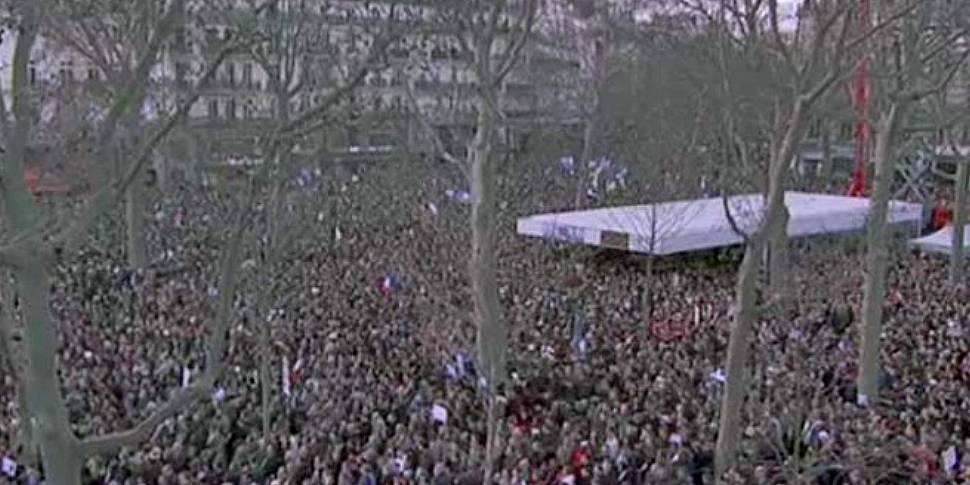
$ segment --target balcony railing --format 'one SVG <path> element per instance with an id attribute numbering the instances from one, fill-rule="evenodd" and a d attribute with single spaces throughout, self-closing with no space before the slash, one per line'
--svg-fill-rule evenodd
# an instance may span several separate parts
<path id="1" fill-rule="evenodd" d="M 473 89 L 477 84 L 468 82 L 464 83 L 458 83 L 438 81 L 421 81 L 416 81 L 414 85 L 416 90 L 423 92 L 450 92 L 456 89 L 460 91 L 468 91 Z"/>

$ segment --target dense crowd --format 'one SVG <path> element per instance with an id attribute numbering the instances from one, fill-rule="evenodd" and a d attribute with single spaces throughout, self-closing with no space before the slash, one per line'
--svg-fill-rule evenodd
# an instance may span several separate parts
<path id="1" fill-rule="evenodd" d="M 467 274 L 467 205 L 455 193 L 463 188 L 434 167 L 426 174 L 403 175 L 370 168 L 314 187 L 333 207 L 300 223 L 314 225 L 273 272 L 272 318 L 259 314 L 260 264 L 258 244 L 248 246 L 231 325 L 227 370 L 212 397 L 165 422 L 144 446 L 87 462 L 84 475 L 92 483 L 123 484 L 279 484 L 482 483 L 485 434 L 484 391 L 476 375 Z M 712 461 L 737 258 L 737 250 L 658 261 L 650 278 L 642 258 L 524 239 L 514 235 L 514 216 L 566 205 L 555 177 L 540 177 L 547 186 L 525 185 L 520 177 L 504 179 L 499 234 L 500 293 L 510 331 L 510 382 L 500 397 L 503 420 L 495 484 L 607 484 L 712 483 Z M 884 338 L 883 399 L 860 408 L 853 389 L 858 344 L 852 315 L 861 306 L 861 254 L 856 243 L 840 239 L 798 242 L 792 258 L 798 308 L 793 313 L 762 312 L 757 326 L 741 460 L 729 478 L 735 483 L 949 483 L 970 477 L 961 457 L 970 449 L 970 364 L 965 293 L 947 283 L 945 261 L 897 249 L 890 275 Z M 91 249 L 56 268 L 52 309 L 60 325 L 62 379 L 76 433 L 83 437 L 131 427 L 203 371 L 205 343 L 218 298 L 217 268 L 228 207 L 212 196 L 186 191 L 156 204 L 151 242 L 158 259 L 147 271 L 128 272 L 118 249 Z M 17 465 L 15 483 L 34 483 L 39 475 L 28 450 L 18 446 L 18 414 L 14 379 L 6 373 L 0 385 L 0 456 Z M 270 406 L 263 410 L 258 359 L 268 343 Z"/>

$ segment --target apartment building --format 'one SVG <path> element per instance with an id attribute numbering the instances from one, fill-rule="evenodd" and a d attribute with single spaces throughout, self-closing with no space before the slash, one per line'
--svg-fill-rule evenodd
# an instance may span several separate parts
<path id="1" fill-rule="evenodd" d="M 369 59 L 375 41 L 393 29 L 401 35 L 383 53 L 372 60 L 361 85 L 336 109 L 338 120 L 307 133 L 299 144 L 306 151 L 339 151 L 354 147 L 401 146 L 419 142 L 423 129 L 415 120 L 413 107 L 447 138 L 473 127 L 475 77 L 469 66 L 470 56 L 455 41 L 449 24 L 438 19 L 438 10 L 419 0 L 405 2 L 342 0 L 281 0 L 274 11 L 265 13 L 254 23 L 247 2 L 239 0 L 233 8 L 213 9 L 214 2 L 191 2 L 179 29 L 165 47 L 155 68 L 143 113 L 143 121 L 151 121 L 158 112 L 169 112 L 186 100 L 207 65 L 220 49 L 243 36 L 260 35 L 259 47 L 228 55 L 192 106 L 184 127 L 216 162 L 228 155 L 251 155 L 260 140 L 284 118 L 292 118 L 319 105 Z M 52 92 L 105 82 L 105 74 L 79 52 L 42 37 L 32 55 L 28 76 L 34 88 Z M 511 144 L 515 130 L 522 131 L 536 119 L 538 106 L 537 89 L 526 68 L 512 73 L 503 86 L 503 111 L 514 127 L 505 136 Z M 0 87 L 8 97 L 14 37 L 0 40 Z M 63 100 L 79 101 L 79 90 L 52 98 L 48 118 L 57 118 L 56 105 Z M 536 49 L 524 50 L 523 66 L 549 55 Z M 501 49 L 514 21 L 503 21 L 496 48 Z M 92 100 L 89 117 L 97 117 L 99 108 Z"/>
<path id="2" fill-rule="evenodd" d="M 342 122 L 305 143 L 309 146 L 338 150 L 350 147 L 401 146 L 418 142 L 422 129 L 413 118 L 414 107 L 446 136 L 470 129 L 475 108 L 472 95 L 477 81 L 469 65 L 470 57 L 454 40 L 453 31 L 437 17 L 438 12 L 425 2 L 318 1 L 282 2 L 279 10 L 265 14 L 266 27 L 260 29 L 274 47 L 258 55 L 243 52 L 227 59 L 193 108 L 190 124 L 226 134 L 224 144 L 217 136 L 208 139 L 224 146 L 214 151 L 230 150 L 228 140 L 239 135 L 246 126 L 258 132 L 261 128 L 318 106 L 368 59 L 372 61 L 361 84 L 341 105 Z M 172 49 L 177 83 L 183 84 L 204 68 L 205 53 L 241 34 L 230 16 L 213 14 L 202 29 L 178 34 Z M 537 100 L 527 74 L 514 72 L 502 88 L 505 94 L 502 107 L 509 119 L 525 120 L 534 114 Z M 376 42 L 394 30 L 396 40 L 374 59 L 370 59 Z M 285 48 L 295 49 L 302 54 L 293 60 Z M 289 86 L 291 94 L 281 94 L 283 84 Z M 499 36 L 499 49 L 506 38 Z M 274 66 L 289 66 L 281 72 Z"/>

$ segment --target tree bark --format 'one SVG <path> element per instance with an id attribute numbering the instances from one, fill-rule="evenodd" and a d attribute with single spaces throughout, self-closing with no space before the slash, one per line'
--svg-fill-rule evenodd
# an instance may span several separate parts
<path id="1" fill-rule="evenodd" d="M 643 294 L 643 299 L 642 304 L 644 309 L 645 323 L 649 333 L 649 325 L 651 324 L 654 313 L 654 294 L 653 290 L 654 270 L 654 256 L 652 252 L 646 256 L 646 282 Z"/>
<path id="2" fill-rule="evenodd" d="M 879 119 L 875 135 L 873 193 L 870 203 L 867 240 L 866 271 L 864 279 L 864 290 L 862 315 L 860 369 L 857 380 L 857 387 L 860 398 L 864 396 L 871 401 L 878 397 L 878 383 L 880 375 L 880 344 L 882 329 L 883 306 L 885 299 L 885 283 L 888 263 L 887 224 L 888 205 L 893 174 L 893 154 L 897 123 L 899 116 L 900 106 L 894 102 Z"/>
<path id="3" fill-rule="evenodd" d="M 964 235 L 967 217 L 966 205 L 968 178 L 970 178 L 970 168 L 966 159 L 959 162 L 955 184 L 955 192 L 954 215 L 951 238 L 952 251 L 950 257 L 949 276 L 951 284 L 956 285 L 963 280 L 964 254 Z"/>
<path id="4" fill-rule="evenodd" d="M 141 166 L 130 184 L 125 188 L 125 224 L 126 232 L 125 239 L 128 264 L 131 269 L 141 269 L 146 267 L 149 263 L 145 215 L 146 211 L 147 185 L 147 166 Z M 142 129 L 141 108 L 146 99 L 146 90 L 142 88 L 137 90 L 131 104 L 137 108 L 128 108 L 133 110 L 123 120 L 125 129 L 120 132 L 123 136 L 118 151 L 119 166 L 121 170 L 119 174 L 123 174 L 129 169 L 125 162 L 129 155 L 129 150 L 137 150 L 140 145 L 137 133 Z M 138 163 L 136 160 L 128 163 Z"/>
<path id="5" fill-rule="evenodd" d="M 144 203 L 145 193 L 144 173 L 142 172 L 131 185 L 127 187 L 125 194 L 126 247 L 128 263 L 131 269 L 138 269 L 145 268 L 149 262 L 145 228 L 145 210 Z"/>
<path id="6" fill-rule="evenodd" d="M 820 132 L 822 156 L 821 165 L 821 176 L 827 190 L 831 189 L 833 182 L 832 178 L 834 165 L 832 149 L 831 128 L 831 123 L 827 120 L 821 120 Z"/>
<path id="7" fill-rule="evenodd" d="M 649 252 L 646 257 L 646 283 L 644 292 L 642 296 L 643 300 L 642 303 L 644 311 L 646 329 L 649 334 L 655 307 L 655 298 L 653 289 L 655 254 L 657 246 L 659 225 L 658 216 L 658 211 L 656 204 L 652 204 L 650 212 L 649 231 Z"/>
<path id="8" fill-rule="evenodd" d="M 589 163 L 592 157 L 596 120 L 596 116 L 592 115 L 587 120 L 584 127 L 581 153 L 579 159 L 575 160 L 576 174 L 576 191 L 574 197 L 574 209 L 579 210 L 586 206 L 586 193 L 589 186 Z"/>
<path id="9" fill-rule="evenodd" d="M 25 344 L 28 360 L 25 384 L 27 409 L 22 419 L 29 419 L 34 426 L 35 438 L 40 447 L 46 477 L 49 483 L 64 484 L 80 484 L 81 461 L 78 457 L 78 441 L 71 429 L 68 413 L 56 369 L 57 336 L 49 309 L 49 278 L 46 263 L 37 249 L 25 251 L 21 266 L 15 271 L 22 300 L 25 324 Z M 21 206 L 8 209 L 26 214 L 36 212 L 31 208 Z M 38 239 L 33 246 L 37 248 L 42 247 Z"/>
<path id="10" fill-rule="evenodd" d="M 745 253 L 738 271 L 738 279 L 735 291 L 736 302 L 734 310 L 734 317 L 728 346 L 726 371 L 727 376 L 721 408 L 719 427 L 715 451 L 715 472 L 717 481 L 733 466 L 737 448 L 741 438 L 741 410 L 747 390 L 747 365 L 749 358 L 750 336 L 756 316 L 756 295 L 759 261 L 763 248 L 763 243 L 755 241 L 746 247 Z"/>
<path id="11" fill-rule="evenodd" d="M 72 431 L 65 402 L 61 392 L 59 379 L 56 370 L 56 347 L 57 338 L 49 309 L 48 292 L 49 280 L 45 262 L 35 254 L 25 258 L 23 268 L 16 271 L 25 319 L 25 343 L 28 359 L 25 388 L 27 393 L 26 401 L 29 407 L 21 418 L 30 420 L 35 427 L 35 438 L 40 447 L 47 483 L 66 484 L 80 484 L 81 461 L 78 457 L 77 440 Z"/>
<path id="12" fill-rule="evenodd" d="M 284 197 L 283 191 L 290 162 L 291 148 L 290 144 L 285 144 L 277 151 L 275 163 L 275 176 L 271 183 L 270 197 L 266 206 L 267 216 L 266 221 L 267 235 L 262 271 L 260 288 L 258 288 L 258 314 L 263 316 L 259 331 L 259 376 L 261 392 L 261 416 L 263 437 L 266 444 L 270 443 L 272 431 L 272 409 L 271 402 L 272 388 L 275 384 L 271 365 L 272 351 L 270 326 L 274 322 L 269 318 L 272 284 L 271 277 L 266 277 L 272 275 L 280 256 L 280 223 L 283 217 Z M 278 121 L 280 126 L 285 126 L 290 120 L 289 97 L 283 78 L 276 81 L 276 97 Z"/>
<path id="13" fill-rule="evenodd" d="M 779 210 L 779 216 L 770 229 L 769 272 L 769 284 L 771 291 L 772 303 L 783 309 L 788 309 L 793 302 L 791 275 L 789 264 L 789 256 L 790 242 L 787 231 L 790 214 L 786 205 L 782 204 Z"/>
<path id="14" fill-rule="evenodd" d="M 0 271 L 0 278 L 4 278 L 0 285 L 0 297 L 2 297 L 2 309 L 0 309 L 0 361 L 5 362 L 6 372 L 14 379 L 19 421 L 15 448 L 18 454 L 24 460 L 26 466 L 35 467 L 38 459 L 32 424 L 29 415 L 26 384 L 24 377 L 23 355 L 14 346 L 14 326 L 15 318 L 13 310 L 13 304 L 15 296 L 5 271 Z"/>

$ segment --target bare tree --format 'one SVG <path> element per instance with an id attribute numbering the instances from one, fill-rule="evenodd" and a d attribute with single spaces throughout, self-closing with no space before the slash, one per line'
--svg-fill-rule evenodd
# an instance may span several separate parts
<path id="1" fill-rule="evenodd" d="M 188 111 L 198 92 L 198 87 L 211 79 L 214 69 L 235 46 L 229 46 L 220 52 L 183 103 L 140 141 L 134 156 L 122 174 L 94 194 L 77 217 L 62 225 L 51 226 L 40 216 L 38 203 L 29 192 L 24 181 L 24 162 L 27 144 L 33 129 L 31 113 L 35 110 L 28 79 L 30 55 L 41 31 L 43 14 L 52 6 L 48 1 L 14 4 L 12 15 L 17 21 L 10 108 L 3 106 L 0 115 L 0 132 L 4 140 L 2 196 L 9 238 L 0 250 L 0 262 L 12 271 L 16 280 L 24 331 L 22 342 L 27 357 L 24 376 L 26 400 L 23 419 L 30 422 L 47 478 L 51 483 L 68 484 L 80 483 L 80 470 L 88 457 L 112 452 L 147 440 L 157 425 L 209 393 L 222 372 L 226 341 L 226 329 L 231 316 L 231 304 L 235 288 L 241 235 L 246 226 L 245 209 L 237 213 L 235 227 L 228 233 L 229 245 L 220 267 L 221 272 L 219 309 L 207 345 L 207 367 L 202 379 L 173 395 L 170 400 L 132 429 L 103 436 L 80 439 L 73 432 L 58 378 L 56 325 L 50 312 L 49 268 L 60 258 L 67 258 L 96 221 L 117 203 L 143 170 L 155 147 Z M 98 139 L 111 139 L 111 125 L 120 122 L 132 107 L 131 100 L 145 90 L 148 82 L 147 71 L 155 56 L 146 54 L 139 66 L 140 76 L 131 77 L 122 90 L 113 94 L 108 112 L 98 130 Z M 165 14 L 159 22 L 171 22 L 171 15 Z M 171 8 L 180 8 L 183 2 L 174 2 Z M 164 36 L 152 41 L 162 43 Z"/>
<path id="2" fill-rule="evenodd" d="M 273 282 L 287 280 L 280 274 L 281 265 L 293 244 L 312 228 L 305 213 L 290 214 L 292 207 L 305 204 L 290 186 L 299 161 L 294 152 L 298 145 L 315 146 L 314 156 L 321 156 L 327 147 L 325 143 L 310 137 L 364 109 L 363 103 L 351 101 L 368 77 L 383 75 L 386 50 L 401 33 L 396 3 L 368 9 L 364 6 L 337 2 L 319 2 L 311 6 L 303 2 L 280 0 L 272 9 L 260 14 L 257 3 L 251 2 L 247 10 L 253 14 L 249 28 L 239 34 L 252 39 L 249 56 L 266 76 L 269 90 L 273 95 L 275 118 L 268 128 L 261 151 L 273 158 L 265 184 L 264 224 L 260 253 L 259 276 L 255 289 L 257 302 L 254 321 L 259 325 L 259 369 L 264 437 L 270 434 L 272 376 L 270 362 L 273 349 L 269 326 L 274 323 L 274 311 L 288 295 L 276 288 Z M 338 17 L 349 21 L 339 23 Z"/>
<path id="3" fill-rule="evenodd" d="M 609 202 L 631 202 L 637 205 L 650 204 L 646 210 L 613 215 L 618 225 L 631 228 L 646 250 L 646 284 L 642 298 L 645 319 L 652 317 L 655 303 L 652 289 L 655 257 L 667 241 L 672 239 L 696 213 L 698 207 L 682 200 L 702 193 L 701 182 L 705 175 L 701 156 L 702 132 L 710 127 L 702 119 L 705 87 L 693 85 L 681 65 L 680 59 L 686 50 L 682 43 L 666 44 L 638 38 L 641 52 L 630 57 L 630 63 L 604 86 L 601 100 L 602 118 L 599 123 L 610 148 L 608 155 L 617 157 L 631 179 Z"/>
<path id="4" fill-rule="evenodd" d="M 270 366 L 272 350 L 270 325 L 274 323 L 274 312 L 289 295 L 276 286 L 273 281 L 288 281 L 281 272 L 281 265 L 293 244 L 312 228 L 305 214 L 289 214 L 299 198 L 290 185 L 301 158 L 295 155 L 297 146 L 309 147 L 313 156 L 322 156 L 327 148 L 326 141 L 312 139 L 315 134 L 337 126 L 369 105 L 353 100 L 368 77 L 381 75 L 386 65 L 386 50 L 402 33 L 397 5 L 392 3 L 369 9 L 362 5 L 337 2 L 320 2 L 312 5 L 289 0 L 278 0 L 272 9 L 260 13 L 258 3 L 250 2 L 247 8 L 252 17 L 239 35 L 251 39 L 251 47 L 246 56 L 253 60 L 265 76 L 274 101 L 275 115 L 267 127 L 260 151 L 272 160 L 264 177 L 264 222 L 259 253 L 259 276 L 253 290 L 256 294 L 255 321 L 259 327 L 259 364 L 263 434 L 268 437 L 271 431 L 271 391 L 274 381 Z"/>
<path id="5" fill-rule="evenodd" d="M 449 151 L 430 121 L 427 113 L 416 112 L 417 117 L 434 143 L 440 156 L 461 168 L 468 178 L 471 186 L 471 245 L 469 259 L 469 274 L 472 290 L 473 318 L 477 331 L 477 351 L 479 363 L 488 386 L 486 405 L 488 427 L 486 449 L 484 482 L 490 481 L 497 451 L 498 421 L 496 400 L 506 379 L 507 324 L 502 313 L 496 276 L 495 217 L 497 206 L 496 172 L 498 136 L 504 116 L 505 80 L 520 61 L 536 20 L 537 2 L 533 0 L 513 3 L 499 0 L 488 2 L 473 1 L 461 3 L 449 2 L 439 8 L 437 15 L 462 51 L 471 59 L 469 68 L 475 79 L 475 94 L 472 99 L 475 119 L 473 138 L 467 142 L 466 155 L 462 157 Z M 408 88 L 413 107 L 418 108 L 413 89 Z"/>
<path id="6" fill-rule="evenodd" d="M 848 72 L 848 57 L 873 31 L 856 32 L 852 21 L 856 2 L 838 0 L 804 3 L 793 33 L 784 31 L 778 2 L 774 0 L 743 3 L 724 1 L 711 10 L 703 1 L 690 4 L 715 25 L 722 25 L 728 35 L 722 36 L 729 46 L 740 49 L 745 55 L 765 57 L 784 80 L 781 91 L 776 94 L 768 156 L 767 193 L 759 222 L 754 229 L 741 235 L 745 241 L 745 253 L 738 272 L 733 321 L 726 359 L 727 381 L 721 407 L 719 432 L 715 452 L 715 467 L 717 476 L 722 476 L 734 464 L 737 447 L 741 440 L 741 407 L 747 391 L 747 365 L 750 348 L 750 335 L 757 313 L 757 277 L 761 253 L 772 238 L 776 238 L 775 247 L 787 244 L 787 237 L 784 198 L 786 174 L 813 109 Z M 784 235 L 784 241 L 776 240 Z"/>
<path id="7" fill-rule="evenodd" d="M 185 0 L 170 2 L 141 2 L 135 8 L 101 0 L 67 1 L 50 1 L 42 25 L 42 34 L 53 44 L 91 65 L 86 83 L 91 104 L 107 110 L 105 103 L 112 103 L 91 144 L 100 159 L 123 159 L 138 147 L 137 133 L 146 121 L 143 106 L 154 103 L 148 90 L 160 79 L 154 75 L 166 43 L 182 23 L 187 5 Z M 133 268 L 144 268 L 149 262 L 148 249 L 145 238 L 145 190 L 148 180 L 144 170 L 137 174 L 135 182 L 129 186 L 125 195 L 126 249 L 129 265 Z"/>
<path id="8" fill-rule="evenodd" d="M 857 384 L 860 399 L 876 400 L 880 373 L 880 346 L 886 275 L 889 260 L 887 236 L 888 225 L 886 219 L 894 173 L 897 143 L 908 114 L 915 105 L 928 97 L 945 90 L 967 60 L 970 51 L 955 48 L 955 41 L 967 35 L 966 23 L 958 21 L 970 15 L 970 7 L 961 3 L 926 1 L 920 3 L 911 13 L 896 22 L 892 30 L 873 40 L 874 52 L 878 53 L 877 65 L 885 81 L 877 85 L 878 117 L 875 125 L 874 178 L 867 237 L 866 267 L 861 327 L 860 369 Z M 877 2 L 876 17 L 882 21 L 894 14 L 892 2 Z M 954 228 L 954 234 L 962 240 L 963 226 Z"/>
<path id="9" fill-rule="evenodd" d="M 966 149 L 970 140 L 965 136 L 958 140 L 952 136 L 947 136 L 942 149 L 955 159 L 957 164 L 957 171 L 953 180 L 955 193 L 954 204 L 953 232 L 951 236 L 951 247 L 949 274 L 949 280 L 952 285 L 962 284 L 965 263 L 964 261 L 965 251 L 964 242 L 967 219 L 967 193 L 970 182 L 970 170 L 968 156 Z M 950 129 L 946 132 L 956 131 Z"/>
<path id="10" fill-rule="evenodd" d="M 570 60 L 565 69 L 556 69 L 537 73 L 547 87 L 539 94 L 561 120 L 580 120 L 582 131 L 579 152 L 575 154 L 577 174 L 573 206 L 578 209 L 586 204 L 589 165 L 598 146 L 602 145 L 604 116 L 602 100 L 606 86 L 632 56 L 634 46 L 630 34 L 635 2 L 594 2 L 580 0 L 567 2 L 553 2 L 544 6 L 538 44 L 554 56 Z"/>
<path id="11" fill-rule="evenodd" d="M 966 167 L 970 159 L 970 132 L 966 107 L 966 92 L 962 87 L 966 82 L 970 66 L 963 62 L 947 86 L 924 100 L 927 109 L 932 115 L 936 129 L 941 135 L 939 142 L 933 149 L 935 158 L 939 161 L 955 162 L 956 172 L 947 172 L 939 169 L 939 162 L 929 173 L 954 183 L 953 232 L 951 236 L 951 244 L 949 278 L 952 285 L 960 285 L 965 271 L 965 258 L 964 230 L 967 220 L 967 192 L 970 181 L 970 168 Z M 965 25 L 968 19 L 958 16 L 952 20 L 958 26 Z M 958 39 L 951 48 L 955 49 L 966 49 L 964 41 Z"/>

